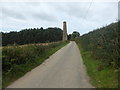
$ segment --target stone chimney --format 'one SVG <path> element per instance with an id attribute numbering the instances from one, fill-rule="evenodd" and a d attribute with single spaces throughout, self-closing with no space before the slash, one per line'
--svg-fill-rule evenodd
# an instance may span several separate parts
<path id="1" fill-rule="evenodd" d="M 64 21 L 63 24 L 63 41 L 66 41 L 67 39 L 67 28 L 66 21 Z"/>

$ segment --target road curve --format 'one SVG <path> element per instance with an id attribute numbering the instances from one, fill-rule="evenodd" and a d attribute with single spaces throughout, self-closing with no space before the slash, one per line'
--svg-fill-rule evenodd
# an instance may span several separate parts
<path id="1" fill-rule="evenodd" d="M 17 80 L 6 88 L 93 88 L 93 87 L 89 82 L 88 76 L 87 76 L 80 53 L 78 48 L 75 42 L 70 42 L 70 43 L 61 49 L 56 52 L 56 53 L 51 56 L 50 57 L 49 59 L 45 60 L 45 62 L 34 69 L 19 79 Z"/>

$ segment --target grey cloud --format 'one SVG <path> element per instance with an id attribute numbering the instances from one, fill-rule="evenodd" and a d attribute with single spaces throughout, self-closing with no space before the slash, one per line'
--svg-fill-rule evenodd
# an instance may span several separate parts
<path id="1" fill-rule="evenodd" d="M 71 15 L 72 15 L 79 18 L 83 18 L 85 13 L 86 9 L 85 7 L 88 5 L 86 3 L 86 6 L 83 7 L 79 6 L 83 4 L 81 4 L 73 3 L 67 6 L 69 7 L 68 14 Z"/>
<path id="2" fill-rule="evenodd" d="M 15 4 L 10 4 L 10 8 L 8 5 L 4 6 L 6 8 L 3 8 L 2 12 L 5 17 L 9 17 L 3 20 L 5 25 L 10 25 L 8 26 L 4 26 L 2 27 L 8 28 L 7 31 L 11 27 L 8 27 L 11 26 L 15 27 L 15 26 L 19 28 L 28 27 L 39 27 L 40 25 L 44 27 L 53 26 L 57 26 L 61 27 L 62 24 L 60 23 L 64 20 L 66 20 L 68 25 L 68 32 L 72 32 L 74 30 L 80 30 L 80 33 L 85 33 L 89 31 L 90 30 L 92 30 L 97 27 L 101 27 L 101 26 L 113 21 L 114 21 L 116 11 L 116 7 L 112 7 L 113 3 L 109 4 L 104 3 L 100 4 L 101 3 L 96 3 L 92 4 L 92 5 L 87 15 L 85 21 L 84 19 L 86 12 L 90 4 L 90 2 L 77 2 L 79 3 L 71 2 L 73 3 L 65 2 L 59 2 L 61 3 L 56 2 L 40 3 L 42 2 L 36 3 L 33 2 L 29 3 L 25 3 L 19 4 L 21 3 Z M 16 22 L 13 20 L 9 19 L 9 18 L 13 18 L 23 20 L 25 21 L 25 23 L 22 21 L 21 23 L 17 21 Z M 14 5 L 16 6 L 13 6 Z"/>
<path id="3" fill-rule="evenodd" d="M 82 2 L 78 3 L 74 2 L 76 3 L 69 3 L 59 4 L 53 7 L 56 7 L 56 10 L 60 10 L 61 12 L 65 12 L 68 16 L 72 16 L 77 18 L 80 19 L 86 19 L 87 21 L 96 22 L 96 23 L 99 22 L 103 22 L 103 20 L 108 18 L 110 20 L 109 18 L 113 18 L 115 16 L 113 12 L 114 11 L 116 12 L 114 9 L 116 8 L 113 6 L 117 4 L 114 2 L 110 3 L 106 2 L 108 3 L 94 3 L 94 2 L 92 3 L 90 8 L 89 9 L 90 3 L 91 2 Z M 111 12 L 107 10 L 111 10 L 112 12 Z"/>
<path id="4" fill-rule="evenodd" d="M 19 9 L 18 12 L 15 12 L 14 9 L 11 10 L 7 8 L 2 8 L 2 15 L 6 17 L 11 17 L 12 18 L 25 20 L 25 16 L 21 13 L 23 12 L 19 12 Z"/>
<path id="5" fill-rule="evenodd" d="M 43 20 L 48 21 L 50 22 L 53 21 L 53 22 L 57 20 L 54 15 L 45 13 L 35 13 L 34 15 L 33 13 L 33 18 L 37 19 L 38 20 L 42 20 L 45 21 Z"/>
<path id="6" fill-rule="evenodd" d="M 90 3 L 88 2 L 84 3 L 86 2 L 72 2 L 74 3 L 64 2 L 66 3 L 52 3 L 51 6 L 53 4 L 53 8 L 57 10 L 55 11 L 59 11 L 59 13 L 63 13 L 63 12 L 67 14 L 69 16 L 71 16 L 79 18 L 84 18 L 86 11 Z"/>

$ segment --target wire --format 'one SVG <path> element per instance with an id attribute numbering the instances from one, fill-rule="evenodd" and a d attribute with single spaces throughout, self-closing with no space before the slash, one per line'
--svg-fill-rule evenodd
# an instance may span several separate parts
<path id="1" fill-rule="evenodd" d="M 83 24 L 84 20 L 86 20 L 86 19 L 88 12 L 89 11 L 91 6 L 92 6 L 93 0 L 90 2 L 90 4 L 88 8 L 84 17 L 82 21 Z"/>

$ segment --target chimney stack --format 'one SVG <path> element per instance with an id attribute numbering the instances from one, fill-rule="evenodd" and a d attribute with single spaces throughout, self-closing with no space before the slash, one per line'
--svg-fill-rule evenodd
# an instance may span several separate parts
<path id="1" fill-rule="evenodd" d="M 66 21 L 64 21 L 63 24 L 63 41 L 66 41 L 67 39 L 67 28 Z"/>

